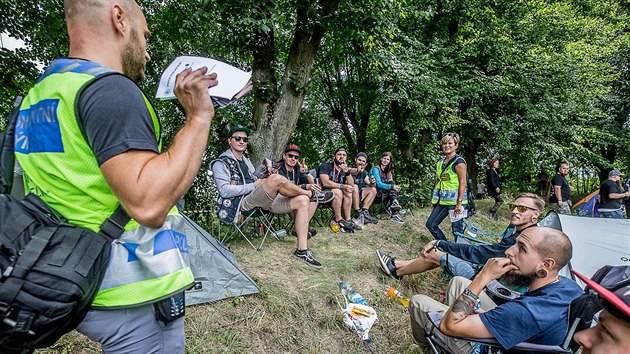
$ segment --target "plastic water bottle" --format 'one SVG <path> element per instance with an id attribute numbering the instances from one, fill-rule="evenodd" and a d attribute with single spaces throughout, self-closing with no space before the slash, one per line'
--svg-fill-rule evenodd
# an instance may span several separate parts
<path id="1" fill-rule="evenodd" d="M 390 288 L 389 288 L 387 292 L 387 296 L 394 298 L 399 302 L 406 308 L 409 306 L 409 299 L 408 299 L 401 294 L 398 290 L 392 287 Z"/>
<path id="2" fill-rule="evenodd" d="M 369 306 L 366 300 L 360 294 L 353 290 L 350 284 L 349 283 L 345 283 L 343 280 L 339 280 L 338 284 L 341 289 L 342 294 L 347 297 L 349 301 L 358 304 Z"/>
<path id="3" fill-rule="evenodd" d="M 336 222 L 331 220 L 330 222 L 330 226 L 331 230 L 335 233 L 338 233 L 340 231 L 340 227 Z"/>
<path id="4" fill-rule="evenodd" d="M 287 234 L 286 229 L 278 229 L 280 230 L 276 230 L 274 234 L 276 237 L 281 238 L 285 237 Z"/>

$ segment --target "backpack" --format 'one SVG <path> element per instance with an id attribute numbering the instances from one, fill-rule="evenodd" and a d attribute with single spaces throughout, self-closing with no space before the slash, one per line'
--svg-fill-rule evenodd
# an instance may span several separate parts
<path id="1" fill-rule="evenodd" d="M 88 312 L 102 281 L 109 258 L 112 241 L 121 236 L 130 218 L 120 206 L 102 225 L 98 233 L 69 223 L 35 195 L 29 194 L 22 201 L 8 194 L 11 189 L 15 161 L 13 151 L 15 122 L 19 112 L 20 103 L 17 99 L 10 116 L 7 132 L 0 137 L 0 268 L 0 353 L 31 353 L 34 349 L 52 345 L 64 334 L 76 328 Z"/>

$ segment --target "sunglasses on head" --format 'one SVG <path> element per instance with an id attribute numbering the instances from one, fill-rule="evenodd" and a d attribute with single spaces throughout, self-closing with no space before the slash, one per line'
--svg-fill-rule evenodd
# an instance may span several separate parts
<path id="1" fill-rule="evenodd" d="M 238 142 L 244 141 L 243 142 L 247 143 L 249 139 L 248 137 L 234 136 L 231 137 L 231 138 Z"/>
<path id="2" fill-rule="evenodd" d="M 533 210 L 537 210 L 537 209 L 522 205 L 509 204 L 509 210 L 511 211 L 515 209 L 516 208 L 518 212 L 523 213 L 527 210 L 529 209 Z"/>
<path id="3" fill-rule="evenodd" d="M 293 159 L 298 159 L 299 157 L 299 155 L 291 154 L 287 154 L 288 158 Z"/>

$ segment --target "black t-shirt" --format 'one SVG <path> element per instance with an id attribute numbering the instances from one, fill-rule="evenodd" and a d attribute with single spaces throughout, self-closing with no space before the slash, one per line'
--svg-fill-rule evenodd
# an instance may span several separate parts
<path id="1" fill-rule="evenodd" d="M 366 188 L 367 186 L 366 182 L 365 184 L 365 179 L 368 175 L 368 172 L 365 170 L 362 171 L 353 176 L 355 184 L 357 185 L 359 189 Z"/>
<path id="2" fill-rule="evenodd" d="M 255 182 L 252 175 L 251 174 L 247 165 L 244 160 L 237 160 L 239 164 L 239 166 L 244 176 L 245 180 L 245 184 L 253 183 Z"/>
<path id="3" fill-rule="evenodd" d="M 302 175 L 298 168 L 294 167 L 292 173 L 287 171 L 285 163 L 281 160 L 277 169 L 277 173 L 287 178 L 288 180 L 297 185 L 307 184 L 308 182 L 306 175 Z"/>
<path id="4" fill-rule="evenodd" d="M 570 200 L 571 192 L 570 187 L 565 177 L 561 176 L 560 174 L 556 174 L 552 180 L 552 186 L 561 186 L 561 193 L 562 201 L 565 202 Z M 552 203 L 558 203 L 558 200 L 553 190 L 552 191 L 549 200 Z"/>
<path id="5" fill-rule="evenodd" d="M 148 150 L 158 153 L 158 143 L 156 139 L 154 124 L 141 92 L 137 85 L 130 79 L 122 75 L 109 75 L 96 80 L 85 89 L 80 97 L 77 104 L 80 124 L 93 151 L 99 165 L 115 156 L 130 150 Z"/>
<path id="6" fill-rule="evenodd" d="M 331 181 L 337 183 L 345 183 L 345 175 L 343 171 L 339 169 L 334 169 L 333 164 L 332 162 L 325 162 L 320 165 L 318 171 L 318 175 L 324 174 L 328 175 Z"/>
<path id="7" fill-rule="evenodd" d="M 610 193 L 623 193 L 622 188 L 618 184 L 611 180 L 607 179 L 601 184 L 599 193 L 601 202 L 599 205 L 599 209 L 620 209 L 622 204 L 623 198 L 615 199 L 610 199 L 609 197 Z"/>

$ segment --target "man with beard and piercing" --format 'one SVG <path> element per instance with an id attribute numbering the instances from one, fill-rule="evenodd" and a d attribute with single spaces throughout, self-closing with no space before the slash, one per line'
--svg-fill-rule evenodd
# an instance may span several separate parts
<path id="1" fill-rule="evenodd" d="M 514 244 L 517 237 L 526 229 L 536 225 L 539 216 L 545 204 L 543 199 L 532 193 L 521 193 L 510 206 L 511 212 L 511 223 L 503 234 L 508 233 L 499 243 L 488 245 L 477 245 L 438 240 L 434 240 L 425 245 L 419 258 L 411 260 L 398 260 L 377 250 L 377 255 L 382 270 L 396 280 L 401 280 L 403 275 L 416 274 L 440 267 L 454 275 L 472 279 L 486 261 L 491 258 L 502 256 L 508 248 Z"/>
<path id="2" fill-rule="evenodd" d="M 568 237 L 562 232 L 548 227 L 531 227 L 521 233 L 513 246 L 506 250 L 505 257 L 491 258 L 472 281 L 462 277 L 454 277 L 448 285 L 447 296 L 447 306 L 425 295 L 416 295 L 411 298 L 409 308 L 413 336 L 419 344 L 425 343 L 424 328 L 429 325 L 425 313 L 435 311 L 445 312 L 438 328 L 445 335 L 444 339 L 449 347 L 463 353 L 485 351 L 484 347 L 467 341 L 454 339 L 451 337 L 470 338 L 495 338 L 505 351 L 522 342 L 546 345 L 560 345 L 566 335 L 568 319 L 568 312 L 571 302 L 584 292 L 573 280 L 558 275 L 560 271 L 572 258 L 572 245 Z M 489 282 L 504 277 L 512 284 L 525 286 L 529 289 L 519 297 L 498 306 L 486 297 L 481 297 L 484 288 Z"/>
<path id="3" fill-rule="evenodd" d="M 345 148 L 341 147 L 335 150 L 333 162 L 326 162 L 321 164 L 318 169 L 319 177 L 323 188 L 333 191 L 334 197 L 332 201 L 332 205 L 334 220 L 331 221 L 331 229 L 335 229 L 337 225 L 346 231 L 352 231 L 359 228 L 351 219 L 351 213 L 354 185 L 354 180 L 351 175 L 347 162 L 347 152 Z M 344 218 L 342 219 L 342 210 Z"/>
<path id="4" fill-rule="evenodd" d="M 282 159 L 275 164 L 276 168 L 276 172 L 280 175 L 285 177 L 293 183 L 305 190 L 313 190 L 321 192 L 321 186 L 315 182 L 314 177 L 309 173 L 309 169 L 305 162 L 305 159 L 300 162 L 301 149 L 295 143 L 286 145 Z M 311 220 L 317 209 L 318 204 L 315 200 L 309 203 L 309 220 Z M 317 233 L 317 229 L 308 227 L 308 237 L 309 239 Z M 294 229 L 293 233 L 297 238 L 297 234 Z"/>
<path id="5" fill-rule="evenodd" d="M 321 192 L 316 189 L 306 190 L 299 187 L 283 176 L 273 173 L 264 178 L 258 178 L 254 173 L 255 169 L 250 160 L 244 155 L 249 139 L 250 129 L 240 125 L 230 127 L 228 142 L 230 148 L 223 153 L 215 160 L 211 162 L 213 177 L 219 193 L 217 202 L 218 218 L 225 222 L 233 223 L 237 221 L 241 213 L 261 208 L 274 214 L 292 214 L 295 229 L 297 236 L 297 246 L 293 256 L 301 259 L 308 265 L 316 269 L 322 268 L 321 263 L 316 260 L 307 246 L 310 202 L 327 203 L 334 197 L 331 192 Z"/>
<path id="6" fill-rule="evenodd" d="M 374 201 L 377 193 L 376 184 L 374 177 L 370 177 L 368 171 L 366 171 L 367 163 L 367 154 L 364 152 L 359 152 L 355 159 L 355 166 L 351 167 L 350 171 L 354 179 L 353 204 L 353 209 L 355 210 L 354 219 L 364 218 L 365 223 L 369 223 L 378 224 L 378 219 L 369 214 L 369 209 Z"/>
<path id="7" fill-rule="evenodd" d="M 147 51 L 148 25 L 140 7 L 134 0 L 64 0 L 64 9 L 69 39 L 69 56 L 52 61 L 23 101 L 16 129 L 15 153 L 24 173 L 26 191 L 37 195 L 70 223 L 98 232 L 101 224 L 121 205 L 131 218 L 119 239 L 111 243 L 111 254 L 102 283 L 89 311 L 76 330 L 101 344 L 102 352 L 184 353 L 184 291 L 192 285 L 194 278 L 187 260 L 186 239 L 186 222 L 175 206 L 190 187 L 199 169 L 215 112 L 207 89 L 218 84 L 216 74 L 209 75 L 207 68 L 183 70 L 175 79 L 175 94 L 186 112 L 186 120 L 168 149 L 162 153 L 160 124 L 151 103 L 135 83 L 145 78 L 145 67 L 150 58 Z"/>

